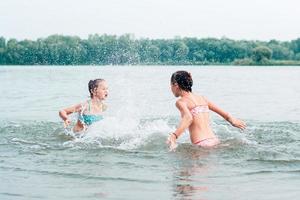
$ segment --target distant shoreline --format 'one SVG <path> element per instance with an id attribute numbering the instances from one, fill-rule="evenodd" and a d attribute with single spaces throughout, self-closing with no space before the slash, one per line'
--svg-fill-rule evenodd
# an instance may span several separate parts
<path id="1" fill-rule="evenodd" d="M 56 65 L 61 66 L 74 65 L 110 65 L 114 66 L 123 65 L 166 65 L 175 66 L 179 65 L 202 66 L 220 65 L 233 66 L 300 66 L 300 38 L 290 41 L 279 41 L 275 40 L 265 41 L 239 40 L 233 40 L 226 38 L 219 39 L 213 38 L 205 38 L 201 39 L 195 38 L 153 39 L 135 39 L 133 35 L 127 34 L 119 36 L 111 35 L 99 35 L 95 34 L 88 37 L 88 39 L 82 39 L 76 36 L 52 35 L 48 37 L 35 40 L 21 40 L 0 38 L 0 65 Z"/>
<path id="2" fill-rule="evenodd" d="M 220 65 L 0 65 L 0 69 L 3 68 L 7 68 L 5 69 L 12 68 L 41 68 L 39 69 L 48 68 L 98 68 L 127 68 L 146 68 L 150 67 L 157 68 L 161 67 L 162 68 L 183 67 L 183 68 L 187 67 L 198 68 L 207 68 L 205 69 L 212 68 L 262 68 L 300 68 L 300 65 L 224 65 L 218 64 Z"/>

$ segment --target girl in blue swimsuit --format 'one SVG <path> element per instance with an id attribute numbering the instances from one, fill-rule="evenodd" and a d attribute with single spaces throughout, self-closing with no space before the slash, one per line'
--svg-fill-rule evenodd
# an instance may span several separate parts
<path id="1" fill-rule="evenodd" d="M 77 122 L 73 128 L 74 133 L 75 132 L 79 132 L 85 130 L 89 126 L 95 122 L 99 121 L 103 119 L 102 113 L 106 110 L 106 105 L 102 102 L 107 98 L 108 94 L 108 87 L 106 81 L 103 79 L 97 79 L 93 80 L 90 80 L 88 84 L 88 88 L 90 93 L 90 99 L 83 103 L 80 103 L 70 107 L 63 109 L 59 111 L 59 116 L 63 119 L 65 128 L 70 125 L 70 120 L 68 119 L 68 115 L 73 114 L 71 113 L 77 112 L 79 117 L 78 118 Z"/>

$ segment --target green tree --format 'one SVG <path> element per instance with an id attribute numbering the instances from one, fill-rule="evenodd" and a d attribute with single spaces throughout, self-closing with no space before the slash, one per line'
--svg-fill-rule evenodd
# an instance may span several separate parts
<path id="1" fill-rule="evenodd" d="M 294 52 L 286 46 L 286 44 L 279 42 L 281 41 L 272 40 L 268 42 L 268 46 L 272 51 L 272 59 L 279 60 L 289 60 L 293 58 Z"/>
<path id="2" fill-rule="evenodd" d="M 133 35 L 127 34 L 119 37 L 117 43 L 117 51 L 114 52 L 113 57 L 112 57 L 114 62 L 117 64 L 135 64 L 139 63 L 139 58 L 137 46 L 138 42 L 134 39 Z"/>
<path id="3" fill-rule="evenodd" d="M 171 61 L 172 63 L 172 57 L 174 53 L 174 49 L 173 49 L 171 41 L 167 40 L 158 40 L 159 47 L 160 51 L 159 59 L 161 63 L 170 64 Z"/>
<path id="4" fill-rule="evenodd" d="M 138 45 L 138 53 L 140 58 L 140 62 L 143 64 L 152 64 L 159 63 L 160 50 L 153 41 L 152 41 L 148 39 L 141 39 Z"/>
<path id="5" fill-rule="evenodd" d="M 20 64 L 19 61 L 20 61 L 20 57 L 19 52 L 20 46 L 18 45 L 18 41 L 15 39 L 11 39 L 9 40 L 8 41 L 6 47 L 5 54 L 6 52 L 6 62 L 7 64 L 11 64 L 15 65 L 16 64 Z"/>
<path id="6" fill-rule="evenodd" d="M 269 60 L 270 58 L 271 60 L 272 54 L 272 50 L 269 48 L 265 46 L 259 46 L 253 49 L 252 59 L 257 63 L 259 63 L 263 64 Z"/>
<path id="7" fill-rule="evenodd" d="M 100 36 L 97 34 L 93 35 L 90 35 L 86 41 L 85 40 L 85 44 L 87 52 L 87 64 L 100 64 L 104 65 L 113 64 L 110 59 L 114 53 L 118 49 L 117 44 L 117 36 L 113 35 L 104 35 Z"/>
<path id="8" fill-rule="evenodd" d="M 300 61 L 300 53 L 297 53 L 295 56 L 295 60 Z"/>
<path id="9" fill-rule="evenodd" d="M 300 53 L 300 38 L 297 38 L 299 39 L 293 40 L 291 42 L 291 48 L 294 52 L 295 54 Z"/>
<path id="10" fill-rule="evenodd" d="M 180 41 L 175 41 L 173 44 L 174 55 L 173 56 L 173 61 L 174 61 L 179 64 L 182 63 L 186 62 L 186 60 L 189 50 L 187 46 L 184 42 L 179 40 Z"/>
<path id="11" fill-rule="evenodd" d="M 5 53 L 6 45 L 6 41 L 4 37 L 0 37 L 0 65 L 2 65 L 6 64 L 6 60 L 5 55 L 6 55 Z"/>
<path id="12" fill-rule="evenodd" d="M 40 38 L 35 41 L 29 40 L 24 40 L 18 41 L 14 39 L 6 41 L 4 37 L 0 37 L 0 64 L 17 65 L 32 65 L 36 64 L 45 65 L 79 65 L 83 64 L 92 65 L 102 65 L 159 64 L 222 64 L 240 63 L 242 65 L 247 64 L 270 64 L 270 59 L 279 60 L 300 60 L 300 38 L 289 42 L 284 42 L 273 40 L 268 42 L 262 41 L 237 41 L 226 38 L 219 39 L 213 38 L 203 38 L 205 39 L 191 38 L 157 39 L 135 39 L 133 35 L 127 34 L 119 36 L 111 35 L 100 35 L 96 34 L 88 36 L 88 39 L 84 39 L 74 36 L 52 35 L 46 38 Z M 294 63 L 292 62 L 275 62 L 278 63 Z"/>

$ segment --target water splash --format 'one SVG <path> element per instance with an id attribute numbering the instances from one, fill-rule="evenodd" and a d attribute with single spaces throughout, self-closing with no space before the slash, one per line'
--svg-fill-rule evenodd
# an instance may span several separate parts
<path id="1" fill-rule="evenodd" d="M 122 119 L 121 120 L 115 117 L 107 117 L 101 121 L 93 124 L 83 133 L 78 133 L 78 134 L 67 131 L 67 134 L 73 136 L 73 140 L 64 142 L 64 146 L 72 147 L 77 144 L 91 144 L 96 145 L 99 147 L 114 148 L 126 150 L 136 149 L 146 145 L 151 141 L 156 138 L 165 138 L 169 132 L 171 132 L 174 128 L 168 125 L 167 121 L 162 119 L 150 120 L 138 120 L 130 118 Z"/>

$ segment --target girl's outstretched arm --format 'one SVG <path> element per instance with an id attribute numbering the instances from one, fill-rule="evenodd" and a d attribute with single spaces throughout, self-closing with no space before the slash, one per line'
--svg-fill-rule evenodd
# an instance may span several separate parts
<path id="1" fill-rule="evenodd" d="M 179 124 L 175 132 L 170 135 L 167 140 L 167 144 L 169 145 L 170 150 L 174 150 L 176 147 L 176 140 L 185 130 L 185 129 L 189 127 L 192 122 L 193 118 L 188 108 L 186 103 L 182 101 L 178 100 L 176 103 L 176 107 L 177 107 L 181 114 L 181 119 Z"/>
<path id="2" fill-rule="evenodd" d="M 66 128 L 68 125 L 69 127 L 70 121 L 68 118 L 68 115 L 73 113 L 76 112 L 80 112 L 82 108 L 82 104 L 76 104 L 76 105 L 63 109 L 59 111 L 59 115 L 62 119 L 64 122 L 64 127 Z"/>
<path id="3" fill-rule="evenodd" d="M 215 112 L 221 116 L 233 126 L 239 128 L 243 130 L 246 128 L 246 123 L 241 120 L 234 117 L 227 112 L 226 112 L 213 103 L 207 99 L 205 98 L 206 101 L 208 105 L 209 109 Z"/>

